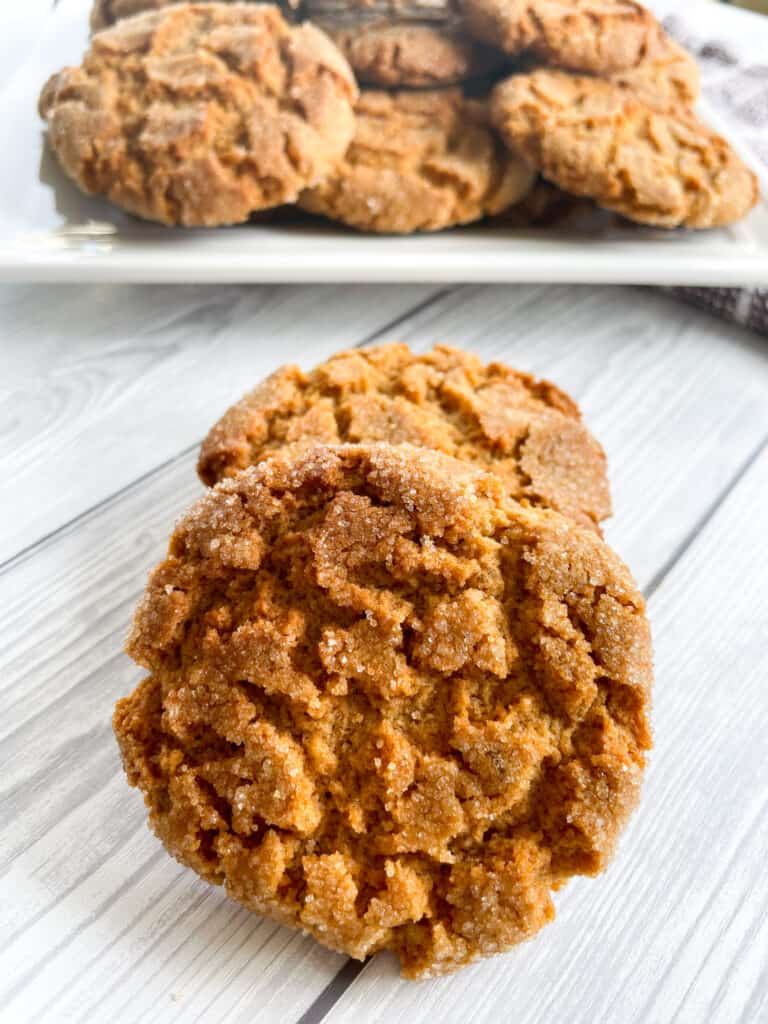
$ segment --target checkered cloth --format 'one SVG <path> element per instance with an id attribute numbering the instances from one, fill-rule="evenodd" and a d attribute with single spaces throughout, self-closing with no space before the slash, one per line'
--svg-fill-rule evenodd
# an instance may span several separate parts
<path id="1" fill-rule="evenodd" d="M 701 69 L 703 94 L 726 122 L 733 126 L 733 137 L 743 140 L 768 172 L 768 18 L 735 10 L 725 12 L 716 5 L 694 3 L 689 5 L 676 5 L 675 10 L 664 19 L 665 26 L 676 39 L 697 57 Z M 669 290 L 686 300 L 719 316 L 768 335 L 768 288 L 748 289 L 724 288 L 675 288 Z"/>

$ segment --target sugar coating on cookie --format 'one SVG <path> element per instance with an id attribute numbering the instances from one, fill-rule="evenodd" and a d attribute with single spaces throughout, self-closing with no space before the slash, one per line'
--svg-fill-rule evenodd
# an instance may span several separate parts
<path id="1" fill-rule="evenodd" d="M 431 448 L 494 471 L 512 497 L 527 503 L 551 507 L 593 529 L 611 513 L 605 457 L 600 445 L 583 424 L 576 403 L 554 385 L 496 363 L 485 365 L 473 354 L 441 344 L 425 354 L 415 354 L 404 344 L 390 344 L 339 353 L 307 374 L 291 364 L 280 369 L 231 407 L 210 431 L 201 448 L 197 472 L 208 485 L 258 462 L 284 444 L 356 442 L 406 443 Z"/>
<path id="2" fill-rule="evenodd" d="M 136 615 L 127 650 L 151 675 L 116 708 L 114 723 L 128 780 L 143 791 L 154 830 L 173 855 L 250 909 L 313 934 L 321 943 L 359 958 L 389 947 L 411 978 L 439 974 L 505 949 L 535 933 L 554 916 L 551 893 L 573 875 L 594 875 L 606 865 L 621 828 L 637 799 L 649 737 L 650 641 L 642 601 L 626 568 L 600 539 L 557 514 L 510 503 L 496 478 L 436 452 L 406 446 L 372 445 L 288 449 L 210 490 L 176 526 L 166 560 L 154 570 Z"/>
<path id="3" fill-rule="evenodd" d="M 66 68 L 48 80 L 40 99 L 40 113 L 48 124 L 49 140 L 64 170 L 85 192 L 104 194 L 131 213 L 167 224 L 211 226 L 244 222 L 252 212 L 295 200 L 301 190 L 321 179 L 345 152 L 354 130 L 353 106 L 357 92 L 351 69 L 331 41 L 314 26 L 289 27 L 276 7 L 255 4 L 187 3 L 129 18 L 94 36 L 81 66 Z"/>
<path id="4" fill-rule="evenodd" d="M 756 177 L 725 140 L 701 123 L 691 111 L 649 98 L 641 99 L 619 83 L 552 70 L 539 70 L 530 74 L 513 76 L 495 87 L 491 105 L 494 122 L 505 139 L 548 179 L 569 193 L 591 197 L 600 205 L 638 222 L 661 227 L 711 228 L 730 224 L 744 217 L 755 204 L 759 195 Z"/>
<path id="5" fill-rule="evenodd" d="M 641 5 L 630 0 L 463 0 L 462 6 L 468 27 L 479 38 L 512 54 L 528 52 L 556 66 L 595 73 L 608 73 L 634 67 L 648 58 L 658 42 L 658 24 L 653 14 Z"/>
<path id="6" fill-rule="evenodd" d="M 460 90 L 451 88 L 406 92 L 363 91 L 355 108 L 357 130 L 342 162 L 320 185 L 303 193 L 298 202 L 305 209 L 364 231 L 405 234 L 420 231 L 434 231 L 478 220 L 487 215 L 497 213 L 519 201 L 530 189 L 535 178 L 525 163 L 503 145 L 490 124 L 484 102 L 465 99 Z"/>

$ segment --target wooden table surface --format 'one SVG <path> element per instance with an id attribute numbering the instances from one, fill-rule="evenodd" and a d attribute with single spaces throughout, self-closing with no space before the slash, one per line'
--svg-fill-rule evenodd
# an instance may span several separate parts
<path id="1" fill-rule="evenodd" d="M 3 1021 L 173 1022 L 498 1022 L 519 1024 L 767 1021 L 768 1011 L 768 343 L 651 291 L 567 287 L 173 288 L 30 287 L 0 288 L 0 605 L 4 614 L 0 643 L 0 998 Z M 338 348 L 394 338 L 420 349 L 445 340 L 551 378 L 574 394 L 609 455 L 616 510 L 607 537 L 628 561 L 649 600 L 657 657 L 654 721 L 656 742 L 642 799 L 613 866 L 598 880 L 578 880 L 557 896 L 558 919 L 530 944 L 445 979 L 417 984 L 399 980 L 393 958 L 383 954 L 362 967 L 241 909 L 172 861 L 146 827 L 141 797 L 125 784 L 110 726 L 111 707 L 142 675 L 120 651 L 132 608 L 177 516 L 201 490 L 193 472 L 198 442 L 229 402 L 282 361 L 311 365 Z"/>

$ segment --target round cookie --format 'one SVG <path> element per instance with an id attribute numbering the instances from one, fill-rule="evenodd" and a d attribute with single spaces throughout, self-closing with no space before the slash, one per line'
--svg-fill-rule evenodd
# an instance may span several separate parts
<path id="1" fill-rule="evenodd" d="M 649 58 L 633 68 L 610 75 L 611 81 L 630 90 L 636 98 L 652 106 L 661 108 L 692 107 L 698 99 L 700 92 L 700 78 L 698 66 L 693 57 L 660 29 L 658 44 Z"/>
<path id="2" fill-rule="evenodd" d="M 637 222 L 665 228 L 682 226 L 701 229 L 728 225 L 744 217 L 758 200 L 758 181 L 725 140 L 710 130 L 685 108 L 640 99 L 629 89 L 610 81 L 551 70 L 542 70 L 509 78 L 494 89 L 491 106 L 494 121 L 503 138 L 549 180 L 567 192 L 592 198 L 600 205 Z"/>
<path id="3" fill-rule="evenodd" d="M 175 857 L 253 911 L 309 932 L 322 943 L 359 959 L 385 948 L 395 951 L 408 977 L 429 977 L 501 951 L 532 935 L 555 916 L 550 893 L 574 876 L 602 871 L 637 797 L 649 738 L 651 650 L 642 599 L 624 565 L 599 538 L 551 512 L 510 503 L 496 478 L 430 450 L 376 445 L 285 451 L 210 490 L 177 525 L 166 560 L 154 570 L 136 616 L 127 650 L 151 675 L 115 709 L 114 724 L 129 782 L 143 791 L 153 829 Z"/>
<path id="4" fill-rule="evenodd" d="M 303 14 L 328 33 L 345 55 L 359 82 L 369 85 L 389 87 L 433 87 L 454 84 L 501 66 L 505 57 L 497 51 L 478 43 L 467 34 L 455 5 L 451 3 L 426 3 L 416 0 L 369 3 L 364 0 L 307 0 L 302 9 Z"/>
<path id="5" fill-rule="evenodd" d="M 335 27 L 333 19 L 313 18 L 314 22 L 332 38 L 346 58 L 360 83 L 389 87 L 432 87 L 454 84 L 484 73 L 501 64 L 502 56 L 468 38 L 462 30 L 448 30 L 429 23 L 387 21 L 364 23 L 359 26 Z"/>
<path id="6" fill-rule="evenodd" d="M 419 356 L 404 344 L 390 344 L 339 353 L 306 375 L 297 366 L 282 367 L 225 413 L 203 441 L 198 466 L 199 477 L 209 486 L 263 459 L 287 443 L 388 442 L 393 444 L 408 443 L 437 450 L 495 472 L 513 498 L 531 504 L 550 507 L 595 530 L 611 512 L 604 451 L 581 421 L 577 404 L 554 385 L 495 363 L 484 365 L 475 355 L 443 345 Z"/>
<path id="7" fill-rule="evenodd" d="M 462 0 L 462 7 L 468 28 L 480 39 L 511 54 L 531 53 L 549 64 L 573 70 L 601 74 L 632 68 L 650 56 L 658 42 L 658 24 L 653 14 L 641 5 L 630 0 Z"/>
<path id="8" fill-rule="evenodd" d="M 276 7 L 254 4 L 186 3 L 129 18 L 94 36 L 81 66 L 64 69 L 49 80 L 40 97 L 40 114 L 48 122 L 49 140 L 65 172 L 88 194 L 103 194 L 133 214 L 169 225 L 212 226 L 244 222 L 252 212 L 294 201 L 302 189 L 319 181 L 343 155 L 354 132 L 353 106 L 358 92 L 350 69 L 332 42 L 314 26 L 289 27 Z"/>
<path id="9" fill-rule="evenodd" d="M 519 201 L 530 190 L 534 177 L 524 162 L 505 148 L 489 123 L 484 102 L 465 99 L 458 88 L 409 92 L 362 91 L 356 107 L 355 136 L 342 162 L 321 184 L 302 193 L 299 202 L 304 209 L 363 231 L 400 234 L 438 230 L 478 220 L 487 215 L 497 213 Z"/>

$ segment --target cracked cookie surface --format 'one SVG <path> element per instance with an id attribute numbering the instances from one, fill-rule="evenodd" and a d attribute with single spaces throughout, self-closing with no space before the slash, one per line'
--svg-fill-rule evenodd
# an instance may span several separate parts
<path id="1" fill-rule="evenodd" d="M 339 353 L 307 374 L 294 365 L 279 369 L 225 413 L 209 433 L 202 446 L 197 470 L 203 481 L 209 485 L 267 457 L 284 444 L 356 442 L 408 443 L 438 450 L 494 472 L 514 499 L 552 508 L 593 529 L 611 513 L 604 451 L 581 421 L 578 406 L 556 386 L 495 362 L 485 366 L 475 355 L 445 345 L 419 355 L 399 343 Z"/>
<path id="2" fill-rule="evenodd" d="M 119 206 L 146 219 L 185 226 L 212 226 L 244 222 L 252 212 L 295 200 L 301 190 L 321 179 L 345 152 L 354 130 L 353 104 L 358 93 L 350 68 L 331 41 L 313 25 L 288 26 L 275 6 L 253 4 L 190 3 L 132 17 L 95 36 L 81 66 L 63 69 L 46 83 L 40 99 L 40 114 L 48 123 L 49 140 L 65 172 L 87 193 L 106 195 Z"/>
<path id="3" fill-rule="evenodd" d="M 483 73 L 500 64 L 491 50 L 471 40 L 460 30 L 451 31 L 426 23 L 402 22 L 376 22 L 356 27 L 335 28 L 332 19 L 317 18 L 313 20 L 337 43 L 361 83 L 389 87 L 427 87 L 454 84 Z"/>
<path id="4" fill-rule="evenodd" d="M 530 53 L 550 64 L 574 70 L 601 74 L 632 68 L 649 58 L 658 42 L 658 24 L 652 13 L 642 6 L 629 0 L 463 0 L 462 8 L 469 28 L 479 38 L 512 54 Z"/>
<path id="5" fill-rule="evenodd" d="M 152 826 L 172 855 L 252 910 L 313 934 L 320 942 L 359 958 L 388 947 L 398 955 L 405 976 L 427 977 L 504 950 L 535 933 L 555 915 L 550 892 L 577 874 L 594 875 L 604 867 L 638 794 L 649 736 L 650 644 L 642 600 L 626 568 L 601 540 L 556 513 L 511 503 L 497 479 L 441 454 L 408 446 L 370 445 L 286 450 L 210 490 L 176 526 L 166 560 L 154 570 L 136 616 L 127 651 L 152 674 L 116 707 L 114 725 L 129 781 L 143 791 Z"/>
<path id="6" fill-rule="evenodd" d="M 567 192 L 592 198 L 600 205 L 637 222 L 660 227 L 710 228 L 731 224 L 745 216 L 756 203 L 759 195 L 756 177 L 724 139 L 706 127 L 689 110 L 648 98 L 641 99 L 619 83 L 549 69 L 511 77 L 494 88 L 491 105 L 494 121 L 503 138 L 537 168 L 543 176 Z"/>
<path id="7" fill-rule="evenodd" d="M 664 109 L 694 106 L 700 95 L 700 77 L 697 63 L 691 55 L 660 28 L 657 45 L 653 47 L 651 56 L 633 68 L 610 74 L 611 81 L 630 90 L 637 99 L 652 106 Z"/>
<path id="8" fill-rule="evenodd" d="M 355 109 L 356 125 L 354 138 L 341 163 L 320 185 L 303 193 L 298 201 L 304 209 L 364 231 L 403 234 L 421 231 L 434 231 L 472 222 L 501 211 L 521 200 L 532 187 L 534 176 L 525 163 L 504 146 L 489 122 L 485 103 L 464 98 L 459 88 L 405 92 L 362 91 Z"/>

